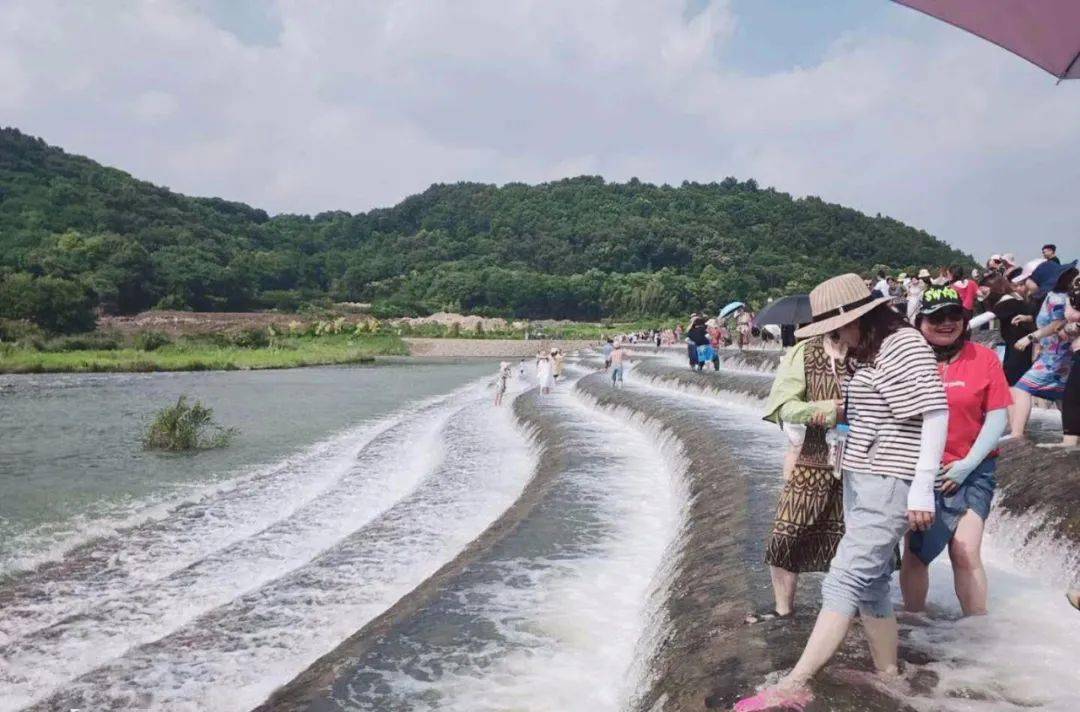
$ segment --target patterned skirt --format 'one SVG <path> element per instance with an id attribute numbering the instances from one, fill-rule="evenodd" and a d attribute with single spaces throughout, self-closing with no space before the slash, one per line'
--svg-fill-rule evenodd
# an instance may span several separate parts
<path id="1" fill-rule="evenodd" d="M 833 476 L 831 468 L 796 464 L 793 473 L 780 494 L 773 530 L 766 551 L 765 560 L 767 564 L 794 572 L 826 571 L 844 533 L 842 481 Z"/>

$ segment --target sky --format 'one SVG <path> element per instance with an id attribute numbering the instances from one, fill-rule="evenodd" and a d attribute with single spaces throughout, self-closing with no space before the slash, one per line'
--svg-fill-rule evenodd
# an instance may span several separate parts
<path id="1" fill-rule="evenodd" d="M 1080 256 L 1080 138 L 1080 80 L 1056 85 L 1053 77 L 998 47 L 887 0 L 325 0 L 102 0 L 88 4 L 56 0 L 0 0 L 0 123 L 180 192 L 243 201 L 272 212 L 362 211 L 394 204 L 436 182 L 535 183 L 583 174 L 670 184 L 738 177 L 800 196 L 809 195 L 902 220 L 982 259 L 994 251 L 1034 258 L 1043 242 L 1055 242 L 1064 257 Z"/>

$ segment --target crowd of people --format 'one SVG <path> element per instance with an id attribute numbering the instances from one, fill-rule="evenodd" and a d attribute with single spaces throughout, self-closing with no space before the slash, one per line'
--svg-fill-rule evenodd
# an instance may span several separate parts
<path id="1" fill-rule="evenodd" d="M 988 613 L 988 582 L 980 555 L 983 529 L 994 493 L 997 449 L 1003 437 L 1022 437 L 1034 397 L 1061 405 L 1065 446 L 1075 446 L 1080 430 L 1080 284 L 1075 261 L 1062 264 L 1053 245 L 1046 245 L 1041 259 L 1018 265 L 1012 255 L 993 255 L 978 274 L 954 268 L 892 276 L 882 271 L 875 282 L 850 273 L 824 281 L 811 292 L 812 321 L 796 331 L 797 343 L 782 357 L 766 408 L 766 419 L 782 425 L 791 445 L 784 463 L 784 483 L 766 553 L 773 584 L 774 606 L 746 617 L 749 624 L 793 616 L 799 573 L 824 570 L 821 610 L 798 663 L 781 681 L 736 704 L 737 712 L 778 708 L 802 709 L 811 699 L 808 682 L 837 652 L 854 617 L 859 614 L 877 673 L 886 680 L 898 676 L 897 652 L 898 630 L 890 592 L 890 578 L 898 569 L 904 610 L 922 612 L 927 602 L 930 562 L 947 550 L 952 563 L 955 592 L 964 616 Z M 978 344 L 971 333 L 998 322 L 1000 348 Z M 1076 607 L 1080 592 L 1071 591 L 1068 599 Z"/>
<path id="2" fill-rule="evenodd" d="M 1018 264 L 1012 254 L 991 255 L 983 270 L 968 272 L 959 267 L 919 270 L 915 275 L 878 273 L 876 282 L 850 273 L 824 281 L 809 294 L 812 319 L 794 331 L 795 343 L 782 355 L 766 406 L 765 419 L 781 426 L 790 443 L 783 465 L 784 481 L 765 555 L 773 586 L 773 606 L 746 616 L 747 625 L 794 616 L 799 574 L 824 571 L 820 611 L 801 657 L 786 677 L 735 705 L 737 712 L 778 708 L 802 709 L 811 699 L 808 682 L 837 652 L 855 615 L 859 615 L 877 673 L 885 680 L 898 676 L 898 629 L 890 591 L 891 576 L 898 571 L 904 610 L 919 613 L 927 604 L 930 563 L 946 551 L 952 564 L 955 591 L 963 616 L 988 614 L 988 582 L 981 558 L 983 532 L 995 491 L 998 448 L 1004 438 L 1024 438 L 1035 398 L 1062 410 L 1062 440 L 1042 446 L 1076 447 L 1080 438 L 1080 281 L 1076 260 L 1062 264 L 1053 245 L 1045 245 L 1042 258 Z M 629 344 L 675 345 L 684 341 L 691 368 L 701 371 L 708 362 L 719 371 L 718 348 L 749 338 L 754 314 L 744 308 L 733 314 L 734 335 L 723 320 L 694 313 L 686 326 L 608 337 L 601 350 L 614 387 L 622 385 Z M 540 391 L 548 393 L 562 372 L 562 353 L 556 349 L 536 355 Z M 501 365 L 495 404 L 501 402 L 511 367 Z M 1072 606 L 1080 608 L 1080 589 L 1066 594 Z"/>

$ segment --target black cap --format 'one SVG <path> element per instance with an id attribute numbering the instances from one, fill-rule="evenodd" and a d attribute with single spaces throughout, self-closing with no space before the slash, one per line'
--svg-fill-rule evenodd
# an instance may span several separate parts
<path id="1" fill-rule="evenodd" d="M 932 287 L 924 291 L 921 300 L 918 315 L 923 316 L 928 315 L 949 308 L 954 307 L 961 310 L 963 309 L 963 303 L 957 291 L 951 287 Z"/>

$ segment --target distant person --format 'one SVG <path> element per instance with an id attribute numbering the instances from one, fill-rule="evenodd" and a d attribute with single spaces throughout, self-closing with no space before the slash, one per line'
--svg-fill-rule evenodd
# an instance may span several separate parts
<path id="1" fill-rule="evenodd" d="M 495 406 L 500 406 L 503 400 L 503 397 L 507 389 L 507 383 L 511 373 L 511 363 L 504 361 L 500 363 L 496 381 Z"/>
<path id="2" fill-rule="evenodd" d="M 888 289 L 886 293 L 882 296 L 889 296 L 895 298 L 901 297 L 903 293 L 901 285 L 896 278 L 889 276 L 886 281 Z"/>
<path id="3" fill-rule="evenodd" d="M 611 355 L 615 347 L 614 346 L 613 341 L 609 336 L 603 346 L 602 351 L 604 359 L 604 372 L 607 372 L 611 365 Z"/>
<path id="4" fill-rule="evenodd" d="M 1054 262 L 1060 264 L 1060 260 L 1056 254 L 1056 245 L 1048 243 L 1042 247 L 1042 255 L 1045 260 Z"/>
<path id="5" fill-rule="evenodd" d="M 889 278 L 885 270 L 879 270 L 877 273 L 877 281 L 873 286 L 872 291 L 877 291 L 879 296 L 883 297 L 885 296 L 889 296 L 890 291 L 889 284 Z"/>
<path id="6" fill-rule="evenodd" d="M 623 383 L 624 373 L 624 363 L 626 359 L 626 352 L 620 343 L 619 345 L 616 345 L 611 355 L 611 364 L 612 372 L 611 377 L 613 387 L 618 387 L 618 385 Z"/>
<path id="7" fill-rule="evenodd" d="M 655 350 L 659 351 L 662 341 L 662 337 L 661 333 L 658 329 L 654 334 L 654 338 Z"/>
<path id="8" fill-rule="evenodd" d="M 1065 313 L 1067 325 L 1065 329 L 1072 329 L 1067 335 L 1073 338 L 1072 345 L 1072 364 L 1061 403 L 1062 415 L 1063 438 L 1060 443 L 1039 445 L 1042 447 L 1074 447 L 1080 444 L 1080 327 L 1080 277 L 1076 276 L 1072 281 L 1068 294 Z"/>
<path id="9" fill-rule="evenodd" d="M 549 394 L 554 383 L 552 372 L 552 363 L 549 354 L 541 351 L 537 354 L 536 361 L 538 383 L 542 394 Z"/>
<path id="10" fill-rule="evenodd" d="M 996 254 L 992 254 L 986 263 L 986 269 L 988 273 L 992 272 L 996 272 L 1003 275 L 1006 272 L 1007 266 L 1003 259 L 1002 255 Z"/>
<path id="11" fill-rule="evenodd" d="M 1013 346 L 1018 350 L 1023 350 L 1038 342 L 1039 352 L 1031 367 L 1016 384 L 1016 400 L 1012 433 L 1014 437 L 1023 438 L 1035 397 L 1057 402 L 1062 401 L 1072 364 L 1072 340 L 1063 332 L 1066 322 L 1067 292 L 1077 273 L 1076 262 L 1064 265 L 1048 260 L 1038 266 L 1027 280 L 1028 291 L 1045 295 L 1036 319 L 1036 330 L 1018 340 Z"/>
<path id="12" fill-rule="evenodd" d="M 985 522 L 989 515 L 994 492 L 998 442 L 1008 427 L 1007 409 L 1013 401 L 1000 360 L 992 350 L 969 340 L 965 313 L 959 294 L 952 288 L 929 289 L 924 295 L 915 324 L 935 352 L 949 406 L 948 430 L 943 460 L 943 474 L 938 479 L 935 498 L 937 516 L 928 530 L 908 533 L 900 576 L 900 583 L 906 611 L 917 612 L 924 610 L 929 589 L 929 564 L 943 551 L 948 549 L 954 577 L 954 588 L 965 616 L 986 615 L 988 585 L 980 554 Z"/>
<path id="13" fill-rule="evenodd" d="M 740 312 L 736 319 L 736 324 L 738 332 L 738 348 L 741 350 L 750 346 L 753 327 L 753 316 L 750 311 L 744 308 Z"/>
<path id="14" fill-rule="evenodd" d="M 524 379 L 525 375 L 525 360 L 520 358 L 518 366 L 518 375 L 519 379 Z"/>
<path id="15" fill-rule="evenodd" d="M 978 284 L 973 280 L 965 276 L 963 268 L 957 265 L 950 267 L 950 283 L 953 289 L 955 289 L 959 295 L 965 312 L 965 318 L 970 321 L 973 315 L 976 301 L 978 294 Z"/>
<path id="16" fill-rule="evenodd" d="M 1039 305 L 1026 297 L 1025 292 L 1007 278 L 995 272 L 990 274 L 981 281 L 987 292 L 984 302 L 987 310 L 973 318 L 969 325 L 969 330 L 974 330 L 997 319 L 999 325 L 1001 342 L 1004 347 L 1002 360 L 1007 380 L 1011 388 L 1031 366 L 1032 356 L 1031 348 L 1025 351 L 1017 351 L 1014 347 L 1015 342 L 1035 330 L 1034 322 Z"/>
<path id="17" fill-rule="evenodd" d="M 564 366 L 564 356 L 559 348 L 553 348 L 551 351 L 552 373 L 553 379 L 556 381 L 562 377 Z"/>
<path id="18" fill-rule="evenodd" d="M 911 279 L 907 287 L 907 292 L 906 315 L 909 322 L 913 323 L 917 314 L 923 293 L 930 285 L 930 272 L 926 269 L 921 269 L 918 274 L 917 278 Z"/>
<path id="19" fill-rule="evenodd" d="M 691 320 L 686 333 L 686 337 L 688 349 L 688 357 L 691 369 L 701 371 L 704 364 L 699 361 L 699 347 L 708 345 L 709 341 L 707 331 L 707 319 L 701 315 L 696 313 L 691 316 Z"/>

